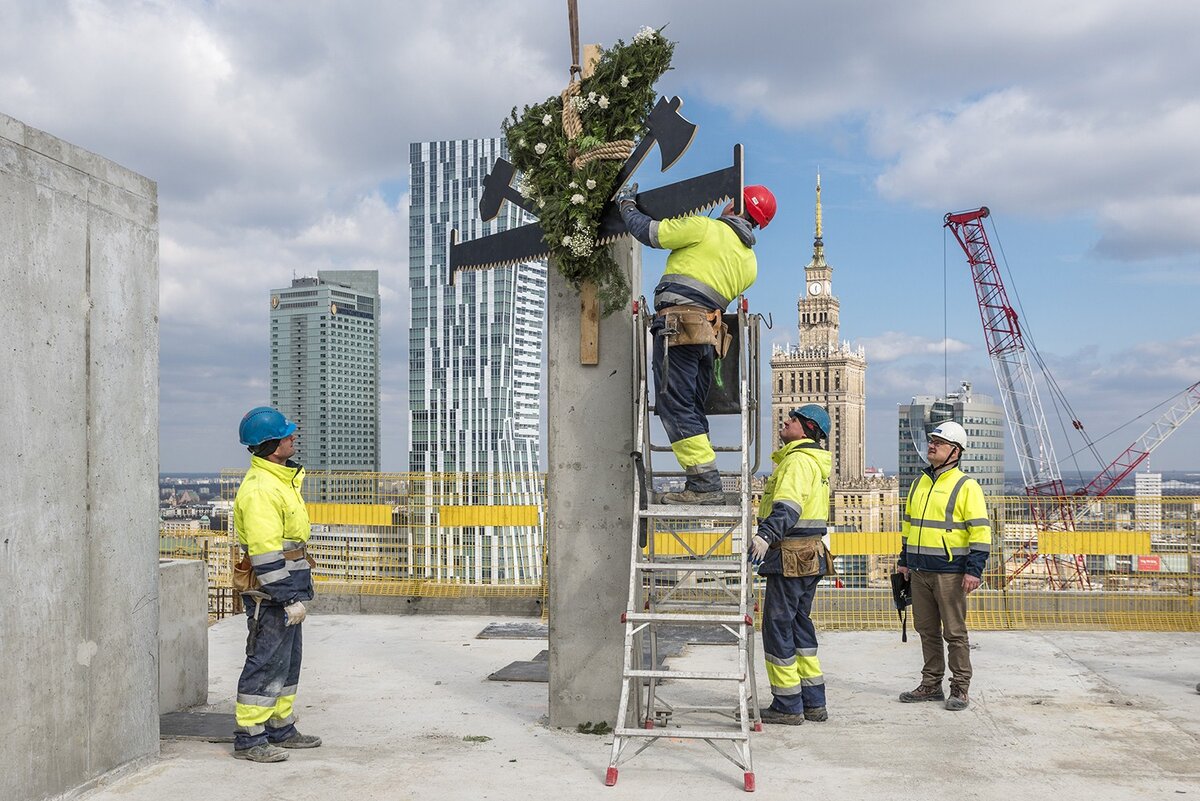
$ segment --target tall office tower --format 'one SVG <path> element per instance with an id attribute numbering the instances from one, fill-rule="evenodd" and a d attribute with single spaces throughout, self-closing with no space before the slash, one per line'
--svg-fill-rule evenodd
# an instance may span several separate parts
<path id="1" fill-rule="evenodd" d="M 1147 470 L 1135 473 L 1135 492 L 1134 525 L 1137 530 L 1148 531 L 1152 534 L 1159 534 L 1162 530 L 1162 474 Z"/>
<path id="2" fill-rule="evenodd" d="M 949 392 L 945 398 L 929 395 L 913 397 L 911 404 L 899 406 L 898 436 L 900 497 L 905 498 L 914 479 L 927 465 L 925 458 L 928 433 L 943 421 L 959 422 L 967 432 L 968 446 L 961 459 L 960 468 L 978 481 L 987 497 L 1004 495 L 1004 454 L 1005 438 L 1003 409 L 988 396 L 973 394 L 970 383 L 963 381 L 958 392 Z"/>
<path id="3" fill-rule="evenodd" d="M 839 342 L 839 300 L 832 293 L 832 267 L 825 261 L 822 230 L 821 187 L 819 173 L 816 181 L 815 232 L 813 257 L 805 268 L 805 291 L 798 300 L 799 346 L 775 346 L 771 359 L 772 381 L 772 418 L 778 426 L 790 410 L 808 403 L 818 403 L 828 409 L 832 424 L 828 445 L 833 459 L 833 473 L 829 481 L 834 488 L 847 481 L 864 479 L 865 473 L 865 383 L 866 359 L 863 347 L 852 348 L 848 342 Z"/>
<path id="4" fill-rule="evenodd" d="M 290 287 L 271 290 L 271 403 L 300 427 L 296 460 L 310 470 L 353 471 L 380 471 L 379 424 L 379 295 L 377 271 L 319 271 L 317 277 L 295 278 Z"/>
<path id="5" fill-rule="evenodd" d="M 505 202 L 497 219 L 481 222 L 478 207 L 484 180 L 498 159 L 507 155 L 503 138 L 415 143 L 411 144 L 410 275 L 411 307 L 409 393 L 410 419 L 409 470 L 418 473 L 468 473 L 488 475 L 471 482 L 456 502 L 476 506 L 535 506 L 541 510 L 540 439 L 541 359 L 547 286 L 545 262 L 528 262 L 500 268 L 457 274 L 452 285 L 448 271 L 448 235 L 455 228 L 464 242 L 528 222 L 518 207 Z M 451 561 L 447 553 L 428 569 L 449 577 L 469 574 L 478 581 L 500 581 L 541 575 L 541 522 L 512 537 L 509 530 L 483 525 L 463 532 L 462 539 L 474 545 Z"/>

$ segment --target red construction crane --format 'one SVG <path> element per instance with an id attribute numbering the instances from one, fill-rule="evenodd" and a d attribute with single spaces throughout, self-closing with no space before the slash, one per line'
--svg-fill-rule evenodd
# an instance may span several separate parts
<path id="1" fill-rule="evenodd" d="M 1049 431 L 1029 362 L 1018 314 L 1010 304 L 982 222 L 990 213 L 987 206 L 975 210 L 946 214 L 944 221 L 966 254 L 971 269 L 987 345 L 1020 466 L 1025 492 L 1029 498 L 1032 518 L 1038 530 L 1075 530 L 1074 507 L 1064 487 Z M 1184 390 L 1182 400 L 1176 402 L 1148 430 L 1074 496 L 1102 497 L 1112 490 L 1168 436 L 1200 408 L 1200 381 Z M 1016 565 L 1011 575 L 1015 577 L 1037 563 L 1044 566 L 1051 589 L 1088 588 L 1090 583 L 1082 555 L 1038 555 L 1035 534 L 1014 557 Z M 1082 431 L 1082 424 L 1074 420 L 1074 427 Z"/>

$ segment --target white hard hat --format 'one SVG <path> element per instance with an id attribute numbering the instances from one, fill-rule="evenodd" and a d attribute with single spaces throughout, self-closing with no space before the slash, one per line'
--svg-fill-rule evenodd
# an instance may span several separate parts
<path id="1" fill-rule="evenodd" d="M 948 421 L 940 424 L 927 435 L 931 438 L 935 437 L 958 446 L 960 449 L 965 450 L 967 446 L 967 436 L 965 430 L 959 423 L 952 421 Z"/>

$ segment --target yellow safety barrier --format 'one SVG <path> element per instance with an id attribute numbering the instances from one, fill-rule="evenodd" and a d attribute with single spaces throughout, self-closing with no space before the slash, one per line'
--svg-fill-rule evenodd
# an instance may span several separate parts
<path id="1" fill-rule="evenodd" d="M 310 473 L 304 489 L 313 524 L 309 549 L 318 563 L 314 574 L 322 593 L 458 598 L 483 597 L 546 598 L 548 582 L 543 522 L 546 517 L 545 476 L 537 474 Z M 1073 531 L 1040 531 L 1025 497 L 990 498 L 993 541 L 982 588 L 969 597 L 969 623 L 977 629 L 1063 628 L 1200 631 L 1200 496 L 1166 496 L 1150 498 L 1064 499 L 1073 506 Z M 833 531 L 828 538 L 839 576 L 826 578 L 816 596 L 812 617 L 824 629 L 889 629 L 897 625 L 888 582 L 899 550 L 899 531 Z M 237 606 L 229 588 L 231 534 L 224 530 L 182 531 L 167 522 L 161 535 L 160 554 L 207 561 L 213 612 L 220 615 Z M 720 541 L 724 530 L 688 530 L 675 535 L 651 528 L 656 552 L 666 557 L 705 552 L 717 542 L 714 554 L 741 559 L 745 545 L 740 530 Z M 230 471 L 222 475 L 222 498 L 231 502 L 243 473 Z M 714 588 L 697 583 L 688 593 L 711 592 Z M 898 519 L 893 509 L 872 519 Z"/>

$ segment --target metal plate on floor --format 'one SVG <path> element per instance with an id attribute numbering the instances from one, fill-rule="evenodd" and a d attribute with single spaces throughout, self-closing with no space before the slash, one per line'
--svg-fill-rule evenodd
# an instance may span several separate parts
<path id="1" fill-rule="evenodd" d="M 494 623 L 489 625 L 477 635 L 477 639 L 548 639 L 548 625 L 540 622 L 506 622 L 504 623 Z"/>
<path id="2" fill-rule="evenodd" d="M 235 716 L 230 713 L 198 712 L 179 711 L 160 715 L 160 739 L 185 740 L 194 740 L 210 742 L 234 742 Z"/>

